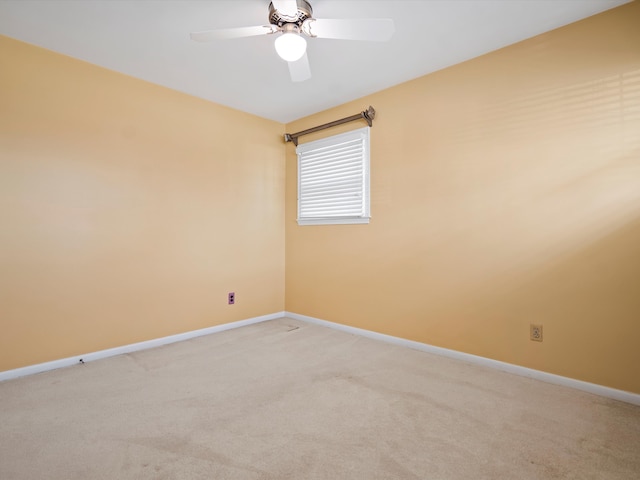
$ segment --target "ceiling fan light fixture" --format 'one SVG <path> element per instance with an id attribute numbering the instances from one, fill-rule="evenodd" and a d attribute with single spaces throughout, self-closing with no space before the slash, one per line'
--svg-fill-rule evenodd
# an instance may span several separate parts
<path id="1" fill-rule="evenodd" d="M 283 32 L 275 41 L 275 49 L 279 56 L 284 60 L 288 62 L 293 62 L 298 60 L 306 53 L 306 40 L 297 32 Z"/>

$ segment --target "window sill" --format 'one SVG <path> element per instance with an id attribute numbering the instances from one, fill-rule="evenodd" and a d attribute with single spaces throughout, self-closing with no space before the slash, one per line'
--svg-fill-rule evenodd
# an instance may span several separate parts
<path id="1" fill-rule="evenodd" d="M 298 225 L 302 226 L 309 225 L 324 225 L 347 224 L 369 224 L 370 220 L 370 217 L 359 217 L 357 218 L 328 218 L 306 219 L 298 219 L 297 221 Z"/>

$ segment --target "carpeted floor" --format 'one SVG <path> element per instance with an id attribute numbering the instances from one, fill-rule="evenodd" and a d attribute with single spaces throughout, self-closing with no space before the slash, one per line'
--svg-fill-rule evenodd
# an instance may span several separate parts
<path id="1" fill-rule="evenodd" d="M 279 319 L 157 348 L 0 383 L 0 479 L 28 479 L 333 479 L 582 479 L 640 479 L 640 407 L 408 349 L 293 320 Z"/>

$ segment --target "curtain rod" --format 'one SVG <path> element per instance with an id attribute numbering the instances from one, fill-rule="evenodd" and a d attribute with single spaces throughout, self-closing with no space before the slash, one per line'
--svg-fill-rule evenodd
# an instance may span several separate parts
<path id="1" fill-rule="evenodd" d="M 363 119 L 368 123 L 370 128 L 375 117 L 375 111 L 373 107 L 369 105 L 368 109 L 357 114 L 314 127 L 292 134 L 285 133 L 284 138 L 285 142 L 293 142 L 297 147 L 298 143 L 298 137 L 319 131 L 356 120 Z"/>

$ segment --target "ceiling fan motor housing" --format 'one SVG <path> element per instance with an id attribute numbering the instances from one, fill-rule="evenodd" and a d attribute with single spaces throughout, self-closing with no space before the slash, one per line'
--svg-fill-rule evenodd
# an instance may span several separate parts
<path id="1" fill-rule="evenodd" d="M 313 13 L 311 5 L 305 0 L 297 0 L 297 10 L 296 14 L 292 16 L 286 15 L 275 9 L 273 3 L 270 3 L 269 8 L 269 20 L 270 24 L 282 27 L 286 24 L 293 24 L 300 28 L 305 20 L 312 18 L 312 13 Z"/>

